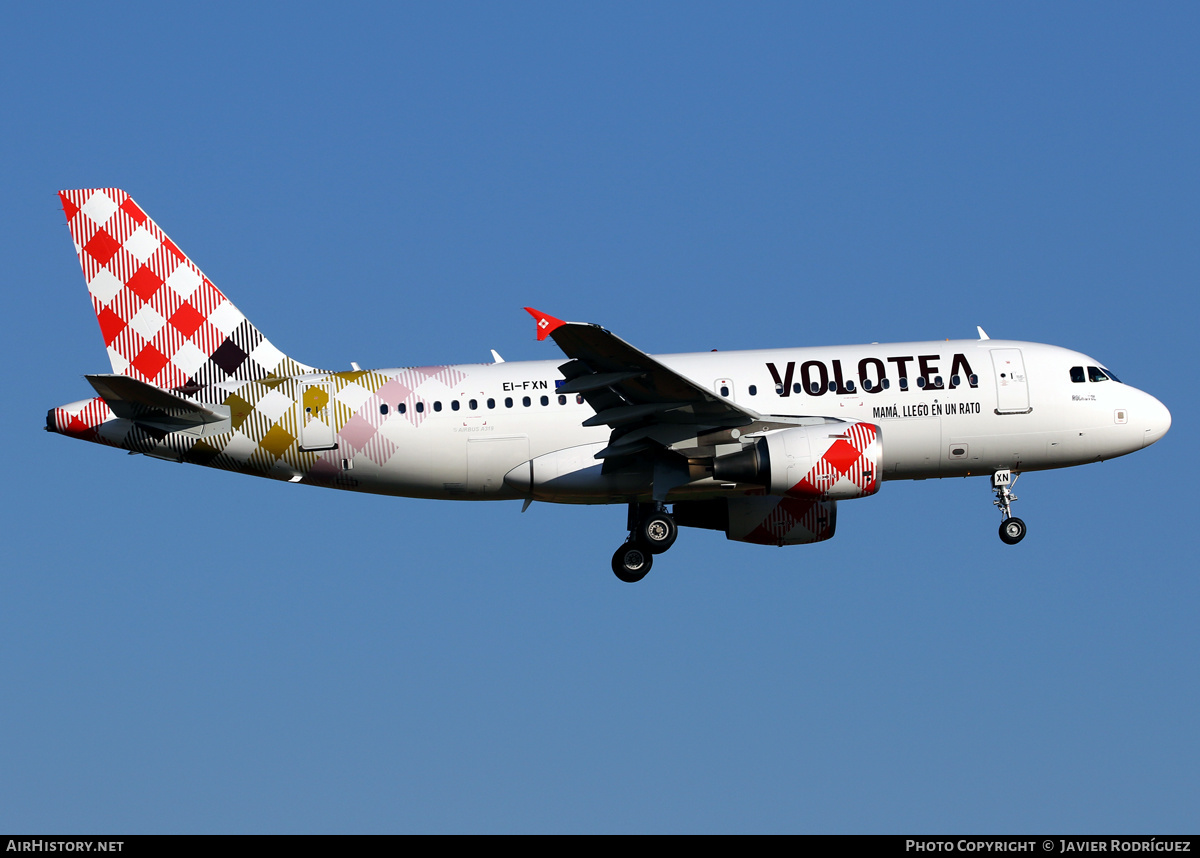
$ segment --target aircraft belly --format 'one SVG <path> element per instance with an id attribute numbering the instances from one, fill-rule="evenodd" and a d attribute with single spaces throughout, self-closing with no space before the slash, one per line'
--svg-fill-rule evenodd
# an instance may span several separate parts
<path id="1" fill-rule="evenodd" d="M 608 429 L 585 429 L 578 424 L 579 414 L 539 414 L 535 413 L 529 420 L 515 420 L 501 412 L 496 419 L 429 419 L 418 427 L 398 423 L 381 431 L 389 450 L 385 461 L 378 463 L 358 453 L 353 460 L 355 488 L 363 491 L 428 498 L 501 500 L 525 496 L 504 485 L 504 476 L 514 467 L 539 455 L 588 441 L 607 440 Z"/>
<path id="2" fill-rule="evenodd" d="M 427 425 L 419 428 L 402 426 L 380 433 L 388 442 L 385 454 L 373 457 L 362 450 L 354 458 L 354 470 L 360 474 L 361 490 L 406 496 L 437 498 L 462 495 L 465 482 L 465 454 L 461 444 L 447 444 L 445 435 Z"/>

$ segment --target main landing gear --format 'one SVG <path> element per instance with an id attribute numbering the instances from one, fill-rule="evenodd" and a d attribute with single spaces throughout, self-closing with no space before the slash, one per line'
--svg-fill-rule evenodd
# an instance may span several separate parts
<path id="1" fill-rule="evenodd" d="M 999 529 L 1000 539 L 1005 543 L 1011 545 L 1017 544 L 1025 537 L 1027 530 L 1025 523 L 1021 519 L 1011 516 L 1011 504 L 1019 499 L 1012 493 L 1011 488 L 1015 483 L 1019 475 L 1013 475 L 1009 469 L 996 471 L 992 477 L 992 483 L 996 498 L 993 504 L 999 508 L 1004 517 Z"/>
<path id="2" fill-rule="evenodd" d="M 678 526 L 662 504 L 646 504 L 630 503 L 628 519 L 629 536 L 613 555 L 612 564 L 613 571 L 622 582 L 631 583 L 639 581 L 650 571 L 653 561 L 653 555 L 664 553 L 674 544 L 678 534 Z"/>

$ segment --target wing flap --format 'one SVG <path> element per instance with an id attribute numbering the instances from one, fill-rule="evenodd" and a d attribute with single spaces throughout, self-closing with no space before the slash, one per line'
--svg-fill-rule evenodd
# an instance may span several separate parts
<path id="1" fill-rule="evenodd" d="M 616 426 L 634 422 L 641 419 L 688 407 L 687 403 L 675 402 L 650 402 L 641 404 L 619 406 L 602 411 L 585 420 L 582 425 L 586 427 L 603 425 Z"/>
<path id="2" fill-rule="evenodd" d="M 589 392 L 624 381 L 639 377 L 643 373 L 636 371 L 588 374 L 569 380 L 558 388 L 558 392 L 564 394 Z"/>

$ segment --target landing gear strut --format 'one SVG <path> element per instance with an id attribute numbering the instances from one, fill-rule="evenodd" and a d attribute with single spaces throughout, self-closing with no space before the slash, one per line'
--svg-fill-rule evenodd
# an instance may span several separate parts
<path id="1" fill-rule="evenodd" d="M 1007 544 L 1012 545 L 1017 544 L 1025 537 L 1027 530 L 1025 523 L 1021 519 L 1011 516 L 1011 504 L 1019 499 L 1010 489 L 1020 475 L 1013 475 L 1009 469 L 996 471 L 993 475 L 992 483 L 996 498 L 993 504 L 999 508 L 1004 517 L 999 529 L 1000 539 Z"/>
<path id="2" fill-rule="evenodd" d="M 678 528 L 673 518 L 661 503 L 649 504 L 630 503 L 628 519 L 629 535 L 625 543 L 618 548 L 613 557 L 612 564 L 613 571 L 620 580 L 629 583 L 640 581 L 650 570 L 654 555 L 664 553 L 674 544 L 678 534 Z"/>

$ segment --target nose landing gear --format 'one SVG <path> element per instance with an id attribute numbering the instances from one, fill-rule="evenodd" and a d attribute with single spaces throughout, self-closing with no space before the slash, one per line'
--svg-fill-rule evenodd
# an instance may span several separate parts
<path id="1" fill-rule="evenodd" d="M 639 582 L 649 572 L 653 562 L 653 555 L 664 553 L 673 545 L 678 535 L 678 526 L 662 504 L 646 504 L 630 503 L 628 519 L 629 535 L 625 543 L 620 546 L 614 554 L 612 561 L 613 571 L 620 580 L 627 583 Z"/>
<path id="2" fill-rule="evenodd" d="M 1005 543 L 1011 545 L 1017 544 L 1025 537 L 1027 530 L 1025 523 L 1021 519 L 1011 516 L 1011 504 L 1019 499 L 1010 489 L 1020 475 L 1013 475 L 1009 469 L 995 471 L 992 477 L 992 484 L 996 497 L 994 503 L 1000 510 L 1004 517 L 999 529 L 1000 539 Z"/>

